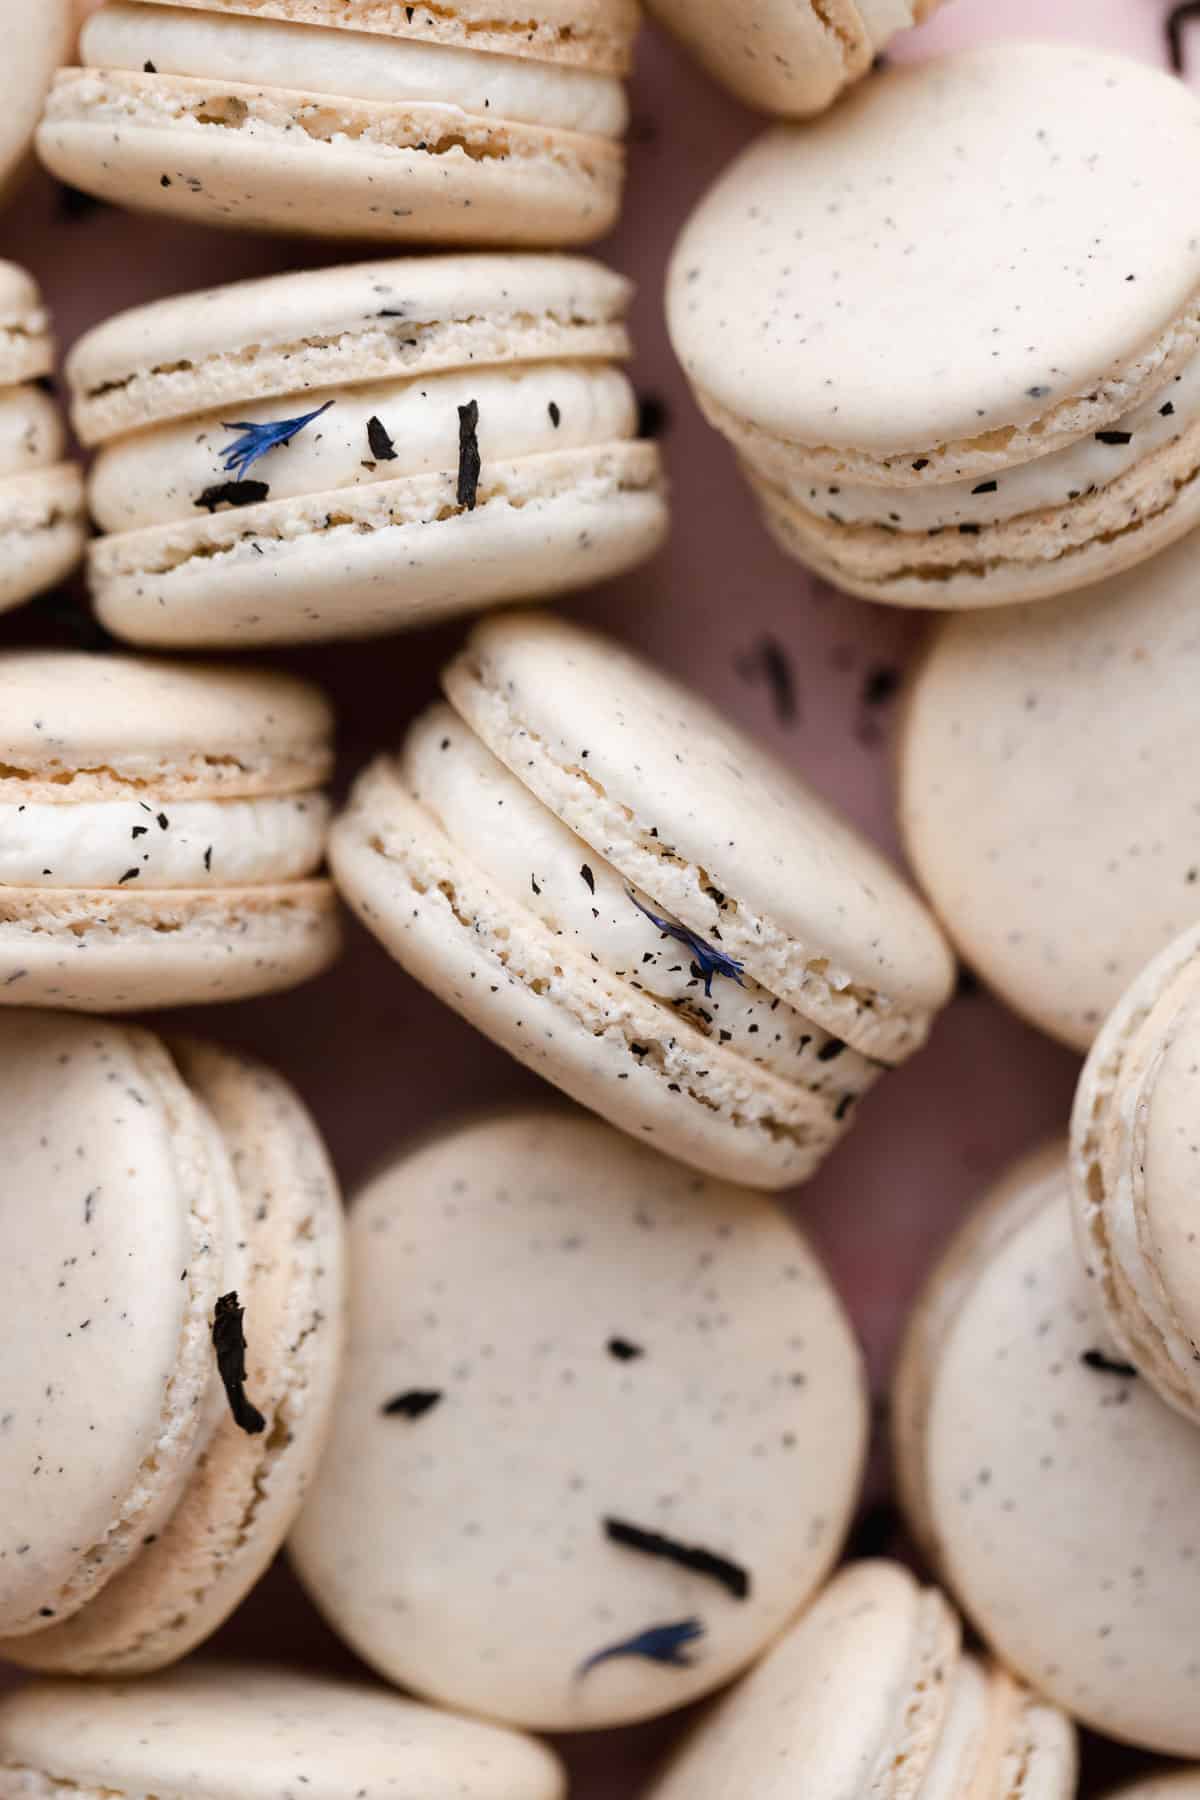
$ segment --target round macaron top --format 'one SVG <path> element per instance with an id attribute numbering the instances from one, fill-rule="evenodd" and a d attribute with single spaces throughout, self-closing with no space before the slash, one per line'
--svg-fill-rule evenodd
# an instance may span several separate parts
<path id="1" fill-rule="evenodd" d="M 484 620 L 443 679 L 452 705 L 495 755 L 566 824 L 674 917 L 742 963 L 757 981 L 860 1049 L 889 1061 L 911 1049 L 951 990 L 952 958 L 930 915 L 886 860 L 803 784 L 701 700 L 617 645 L 548 615 L 518 614 Z"/>
<path id="2" fill-rule="evenodd" d="M 0 387 L 27 381 L 49 372 L 53 363 L 54 348 L 37 284 L 25 270 L 10 261 L 0 260 Z"/>
<path id="3" fill-rule="evenodd" d="M 0 188 L 26 156 L 52 75 L 68 53 L 74 11 L 73 0 L 8 0 L 4 17 L 6 100 L 0 119 Z"/>
<path id="4" fill-rule="evenodd" d="M 493 1725 L 438 1712 L 380 1689 L 261 1666 L 189 1663 L 144 1682 L 115 1684 L 44 1681 L 27 1686 L 0 1702 L 0 1771 L 15 1770 L 30 1797 L 64 1791 L 102 1792 L 113 1800 L 137 1800 L 150 1793 L 178 1800 L 279 1800 L 280 1795 L 303 1794 L 306 1800 L 346 1800 L 347 1795 L 367 1795 L 373 1800 L 563 1800 L 566 1782 L 551 1750 Z"/>
<path id="5" fill-rule="evenodd" d="M 628 281 L 595 261 L 563 254 L 480 254 L 402 258 L 263 278 L 155 302 L 117 315 L 79 339 L 66 362 L 76 426 L 86 443 L 221 405 L 366 381 L 403 378 L 474 364 L 538 361 L 548 357 L 621 358 L 630 350 L 624 320 L 632 290 Z"/>
<path id="6" fill-rule="evenodd" d="M 1088 402 L 1086 430 L 1127 410 L 1134 379 L 1162 381 L 1160 341 L 1194 309 L 1200 284 L 1200 238 L 1191 227 L 1200 199 L 1200 104 L 1184 85 L 1142 65 L 1083 48 L 1003 43 L 887 72 L 812 126 L 772 130 L 740 157 L 700 205 L 676 247 L 668 284 L 669 323 L 676 350 L 696 387 L 732 415 L 804 447 L 860 453 L 868 459 L 977 447 L 1020 460 L 1046 446 L 1077 400 Z M 1194 318 L 1184 333 L 1184 353 L 1196 340 Z M 888 481 L 921 474 L 891 466 Z"/>
<path id="7" fill-rule="evenodd" d="M 144 789 L 147 800 L 284 793 L 320 786 L 332 769 L 332 714 L 321 692 L 306 682 L 275 672 L 70 651 L 32 650 L 0 654 L 0 797 L 68 803 Z"/>

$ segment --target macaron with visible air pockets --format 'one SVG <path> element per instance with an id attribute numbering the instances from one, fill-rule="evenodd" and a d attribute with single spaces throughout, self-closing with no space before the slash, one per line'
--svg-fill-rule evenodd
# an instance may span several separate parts
<path id="1" fill-rule="evenodd" d="M 0 1005 L 122 1011 L 243 998 L 296 985 L 328 967 L 341 945 L 333 886 L 322 873 L 329 808 L 323 788 L 333 764 L 332 713 L 318 689 L 281 674 L 113 655 L 31 650 L 0 655 Z"/>
<path id="2" fill-rule="evenodd" d="M 459 0 L 455 7 L 373 0 L 108 0 L 83 25 L 79 66 L 59 71 L 36 139 L 41 159 L 57 177 L 111 202 L 211 225 L 401 243 L 554 246 L 591 242 L 611 229 L 619 212 L 627 105 L 621 79 L 628 69 L 639 15 L 634 0 L 540 0 L 532 12 L 521 0 Z"/>
<path id="3" fill-rule="evenodd" d="M 893 1428 L 901 1495 L 910 1522 L 944 1582 L 995 1654 L 1048 1699 L 1109 1737 L 1168 1754 L 1200 1755 L 1200 1660 L 1195 1653 L 1195 1622 L 1200 1604 L 1200 1543 L 1195 1498 L 1200 1476 L 1200 1434 L 1156 1395 L 1105 1331 L 1073 1237 L 1065 1145 L 1053 1144 L 1015 1164 L 967 1222 L 926 1286 L 903 1345 L 894 1397 Z"/>
<path id="4" fill-rule="evenodd" d="M 443 677 L 449 701 L 416 720 L 399 755 L 380 757 L 360 779 L 331 837 L 331 862 L 342 894 L 401 964 L 464 1017 L 564 1092 L 648 1143 L 711 1174 L 752 1186 L 777 1189 L 808 1177 L 848 1126 L 857 1103 L 883 1071 L 918 1050 L 952 987 L 953 963 L 931 918 L 895 871 L 817 796 L 705 704 L 617 645 L 546 614 L 514 614 L 481 622 Z"/>
<path id="5" fill-rule="evenodd" d="M 450 1128 L 391 1163 L 367 1186 L 350 1213 L 350 1339 L 331 1443 L 290 1543 L 299 1574 L 327 1620 L 381 1674 L 432 1701 L 531 1727 L 570 1731 L 629 1722 L 677 1708 L 720 1685 L 753 1660 L 817 1590 L 836 1559 L 857 1500 L 868 1427 L 861 1355 L 838 1297 L 803 1235 L 770 1200 L 691 1172 L 576 1112 L 528 1108 Z"/>
<path id="6" fill-rule="evenodd" d="M 593 261 L 562 256 L 480 254 L 401 260 L 285 275 L 159 302 L 119 315 L 84 337 L 67 360 L 76 425 L 83 442 L 100 448 L 90 479 L 90 505 L 102 532 L 91 560 L 91 584 L 101 620 L 121 638 L 152 646 L 246 646 L 381 632 L 501 601 L 538 599 L 599 581 L 643 562 L 666 537 L 667 512 L 658 450 L 636 437 L 638 408 L 627 374 L 629 283 Z"/>
<path id="7" fill-rule="evenodd" d="M 1200 98 L 1163 72 L 1089 48 L 1001 43 L 884 72 L 815 125 L 770 131 L 736 160 L 694 212 L 675 249 L 667 289 L 672 343 L 710 421 L 733 442 L 779 544 L 844 591 L 887 604 L 954 609 L 995 606 L 1063 594 L 1147 559 L 1200 522 L 1200 238 L 1190 224 L 1200 205 Z"/>
<path id="8" fill-rule="evenodd" d="M 339 1366 L 343 1319 L 342 1220 L 336 1184 L 316 1128 L 294 1093 L 270 1069 L 211 1045 L 163 1041 L 139 1028 L 31 1010 L 0 1014 L 0 1119 L 6 1158 L 0 1298 L 6 1324 L 0 1474 L 0 1657 L 30 1668 L 73 1674 L 136 1674 L 174 1662 L 216 1629 L 265 1570 L 295 1517 L 325 1440 Z"/>
<path id="9" fill-rule="evenodd" d="M 0 120 L 0 197 L 26 161 L 52 76 L 69 53 L 75 0 L 8 0 L 4 18 L 6 97 Z"/>
<path id="10" fill-rule="evenodd" d="M 0 1701 L 0 1785 L 22 1800 L 48 1800 L 54 1794 L 104 1794 L 107 1800 L 140 1800 L 151 1793 L 179 1800 L 271 1800 L 300 1791 L 307 1800 L 346 1800 L 346 1796 L 388 1796 L 388 1800 L 566 1800 L 563 1769 L 550 1749 L 499 1727 L 433 1710 L 369 1686 L 265 1666 L 196 1662 L 144 1682 L 75 1684 L 49 1680 L 32 1684 Z"/>

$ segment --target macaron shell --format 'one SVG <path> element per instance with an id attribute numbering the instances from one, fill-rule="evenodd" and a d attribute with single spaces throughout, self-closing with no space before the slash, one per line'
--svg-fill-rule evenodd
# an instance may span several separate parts
<path id="1" fill-rule="evenodd" d="M 32 1684 L 0 1701 L 0 1769 L 27 1800 L 46 1800 L 68 1788 L 83 1799 L 137 1800 L 151 1792 L 183 1800 L 273 1800 L 301 1785 L 308 1800 L 344 1800 L 348 1793 L 388 1794 L 390 1800 L 565 1800 L 562 1767 L 549 1749 L 496 1727 L 442 1713 L 379 1690 L 288 1671 L 246 1665 L 193 1663 L 143 1682 L 80 1685 L 56 1680 Z"/>
<path id="2" fill-rule="evenodd" d="M 1122 1786 L 1108 1795 L 1107 1800 L 1200 1800 L 1200 1769 L 1184 1769 L 1156 1773 Z"/>
<path id="3" fill-rule="evenodd" d="M 27 156 L 44 98 L 55 70 L 68 56 L 73 19 L 73 0 L 11 0 L 5 20 L 5 70 L 8 86 L 6 104 L 0 120 L 0 195 Z"/>
<path id="4" fill-rule="evenodd" d="M 14 263 L 0 259 L 0 385 L 7 386 L 32 379 L 49 372 L 53 365 L 54 351 L 48 320 L 36 284 L 26 271 Z"/>
<path id="5" fill-rule="evenodd" d="M 873 47 L 870 34 L 854 0 L 831 0 L 820 7 L 803 0 L 746 0 L 737 8 L 727 8 L 711 0 L 650 0 L 650 11 L 694 53 L 709 72 L 748 105 L 786 117 L 806 117 L 821 111 L 833 102 L 846 83 L 864 74 L 870 66 Z"/>
<path id="6" fill-rule="evenodd" d="M 86 539 L 84 483 L 81 470 L 72 464 L 62 464 L 0 479 L 0 612 L 9 609 L 64 580 L 82 558 Z"/>

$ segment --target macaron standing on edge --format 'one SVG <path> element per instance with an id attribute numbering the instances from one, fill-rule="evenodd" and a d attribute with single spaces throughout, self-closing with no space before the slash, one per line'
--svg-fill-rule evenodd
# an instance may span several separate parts
<path id="1" fill-rule="evenodd" d="M 710 1174 L 754 1187 L 781 1188 L 809 1176 L 850 1122 L 857 1102 L 880 1074 L 918 1050 L 952 988 L 953 962 L 930 916 L 895 871 L 818 797 L 707 706 L 622 648 L 549 614 L 525 613 L 482 620 L 442 679 L 449 701 L 416 721 L 400 754 L 379 758 L 360 779 L 331 837 L 331 861 L 341 892 L 398 961 L 456 1011 L 568 1095 L 655 1147 Z"/>
<path id="2" fill-rule="evenodd" d="M 74 0 L 7 0 L 5 19 L 5 56 L 6 100 L 0 119 L 0 202 L 8 197 L 8 190 L 28 158 L 45 97 L 55 71 L 69 54 L 73 21 Z"/>
<path id="3" fill-rule="evenodd" d="M 722 176 L 686 224 L 672 259 L 666 300 L 673 345 L 708 419 L 731 440 L 780 545 L 842 590 L 887 604 L 955 609 L 1009 604 L 1064 593 L 1146 560 L 1200 522 L 1200 241 L 1191 225 L 1200 208 L 1200 98 L 1166 74 L 1089 48 L 1001 43 L 884 72 L 815 124 L 765 133 Z"/>
<path id="4" fill-rule="evenodd" d="M 501 601 L 549 597 L 634 567 L 658 549 L 668 529 L 665 488 L 657 446 L 637 440 L 637 401 L 621 364 L 628 356 L 629 282 L 593 261 L 567 256 L 478 254 L 395 260 L 274 277 L 142 306 L 104 323 L 77 344 L 67 364 L 78 434 L 100 450 L 90 481 L 90 505 L 103 532 L 91 556 L 91 584 L 101 620 L 120 637 L 153 646 L 249 646 L 386 631 Z"/>

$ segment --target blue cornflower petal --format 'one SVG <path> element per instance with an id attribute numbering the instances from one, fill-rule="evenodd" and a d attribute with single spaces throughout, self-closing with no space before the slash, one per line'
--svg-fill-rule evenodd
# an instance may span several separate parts
<path id="1" fill-rule="evenodd" d="M 686 1668 L 693 1666 L 694 1659 L 686 1653 L 687 1648 L 705 1635 L 705 1626 L 697 1617 L 678 1622 L 650 1627 L 635 1636 L 597 1652 L 582 1663 L 576 1674 L 580 1680 L 596 1667 L 608 1661 L 626 1657 L 642 1657 L 664 1666 Z"/>
<path id="2" fill-rule="evenodd" d="M 638 900 L 632 889 L 627 888 L 628 896 L 638 910 L 663 932 L 689 949 L 695 958 L 698 973 L 704 981 L 706 997 L 711 997 L 713 978 L 718 975 L 731 979 L 739 986 L 743 986 L 744 964 L 734 959 L 685 926 L 656 914 Z"/>
<path id="3" fill-rule="evenodd" d="M 335 404 L 331 399 L 317 409 L 296 418 L 255 424 L 250 422 L 222 422 L 224 429 L 243 434 L 221 452 L 225 472 L 243 480 L 258 461 L 271 450 L 288 444 L 311 423 Z"/>

